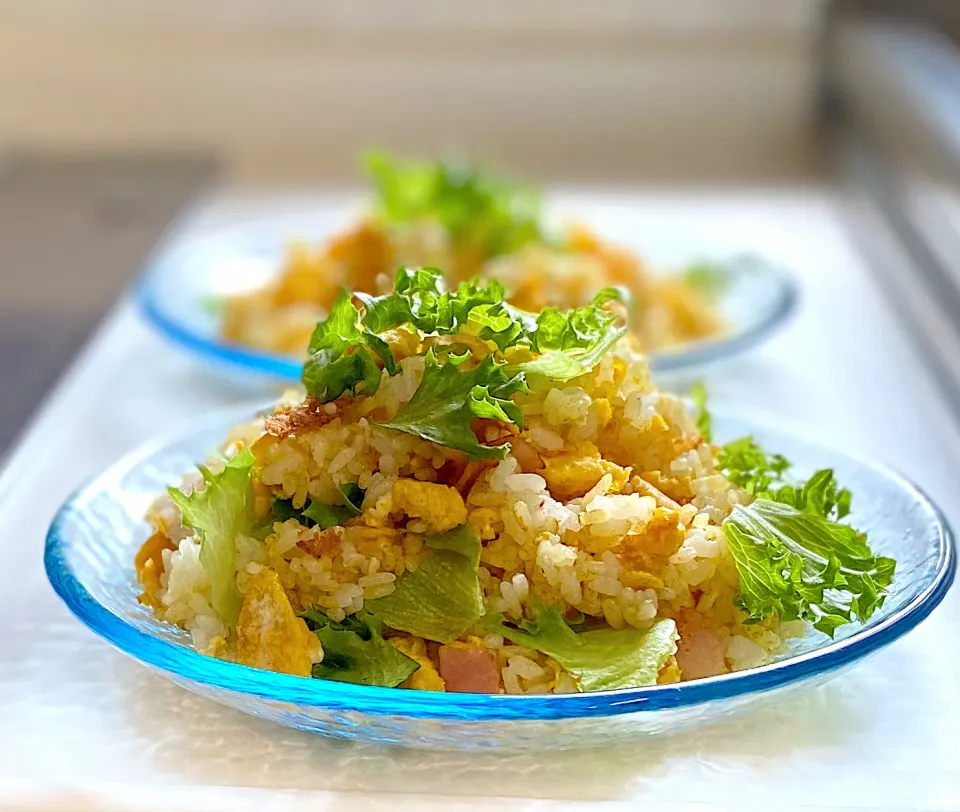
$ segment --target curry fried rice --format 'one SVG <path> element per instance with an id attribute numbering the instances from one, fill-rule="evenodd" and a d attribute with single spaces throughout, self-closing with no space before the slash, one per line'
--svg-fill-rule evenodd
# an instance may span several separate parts
<path id="1" fill-rule="evenodd" d="M 762 665 L 782 651 L 787 638 L 865 618 L 881 603 L 895 564 L 870 553 L 863 535 L 842 522 L 851 498 L 825 470 L 801 484 L 786 479 L 787 463 L 747 438 L 720 447 L 710 442 L 708 412 L 654 389 L 644 359 L 622 327 L 614 290 L 577 311 L 530 314 L 506 305 L 499 285 L 466 285 L 445 293 L 437 271 L 404 268 L 392 292 L 379 297 L 342 295 L 314 333 L 302 392 L 252 424 L 235 427 L 219 457 L 156 500 L 147 515 L 155 531 L 136 556 L 142 599 L 160 618 L 188 630 L 197 649 L 212 656 L 290 674 L 401 688 L 519 694 L 615 689 L 694 679 Z"/>

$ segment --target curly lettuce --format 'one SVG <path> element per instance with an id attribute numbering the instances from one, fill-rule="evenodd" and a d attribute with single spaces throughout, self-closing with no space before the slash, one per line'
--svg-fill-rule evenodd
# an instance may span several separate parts
<path id="1" fill-rule="evenodd" d="M 505 364 L 498 364 L 492 355 L 486 357 L 475 368 L 465 370 L 451 355 L 442 366 L 431 349 L 425 358 L 425 367 L 422 381 L 410 401 L 403 406 L 393 420 L 381 425 L 427 439 L 438 444 L 463 451 L 472 459 L 496 459 L 505 457 L 508 447 L 492 447 L 481 445 L 471 425 L 473 419 L 486 418 L 522 427 L 523 417 L 519 406 L 509 398 L 515 392 L 528 390 L 522 373 L 509 374 Z"/>
<path id="2" fill-rule="evenodd" d="M 842 522 L 851 512 L 852 493 L 839 485 L 832 469 L 816 470 L 805 482 L 789 479 L 790 462 L 780 454 L 769 454 L 749 435 L 720 447 L 717 460 L 721 474 L 754 498 L 749 505 L 737 505 L 721 525 L 739 577 L 740 591 L 737 600 L 750 622 L 757 622 L 774 615 L 785 621 L 802 619 L 832 637 L 838 627 L 851 622 L 865 622 L 883 603 L 897 567 L 893 559 L 872 553 L 865 534 Z M 702 387 L 693 393 L 695 415 L 701 434 L 709 438 L 710 415 L 706 405 L 706 391 Z"/>
<path id="3" fill-rule="evenodd" d="M 236 536 L 252 534 L 254 524 L 252 482 L 255 459 L 251 449 L 245 448 L 226 463 L 222 471 L 213 474 L 205 465 L 198 466 L 205 486 L 188 495 L 178 488 L 170 487 L 168 491 L 174 504 L 180 509 L 183 524 L 195 530 L 200 540 L 199 559 L 211 587 L 211 605 L 228 628 L 235 626 L 240 611 L 241 598 L 236 582 Z"/>
<path id="4" fill-rule="evenodd" d="M 394 419 L 385 425 L 466 452 L 474 459 L 502 458 L 508 449 L 485 447 L 478 442 L 470 423 L 480 417 L 522 427 L 522 415 L 510 396 L 527 390 L 527 375 L 564 381 L 591 371 L 626 331 L 617 314 L 606 307 L 611 301 L 625 301 L 626 295 L 620 288 L 604 288 L 589 305 L 564 312 L 549 308 L 536 316 L 508 305 L 503 286 L 497 282 L 461 284 L 455 291 L 444 291 L 440 272 L 429 268 L 401 268 L 395 276 L 393 293 L 379 296 L 340 294 L 327 318 L 316 326 L 302 379 L 309 396 L 328 403 L 344 394 L 367 395 L 376 393 L 384 374 L 395 375 L 400 366 L 379 334 L 405 326 L 426 335 L 462 337 L 478 338 L 495 346 L 489 354 L 445 351 L 443 364 L 433 348 L 426 354 L 426 368 L 417 392 Z M 525 349 L 532 359 L 511 364 L 502 359 L 505 352 L 513 348 Z"/>
<path id="5" fill-rule="evenodd" d="M 457 247 L 478 252 L 484 258 L 513 252 L 532 242 L 542 241 L 540 195 L 534 187 L 480 173 L 472 167 L 442 162 L 402 163 L 384 153 L 376 152 L 365 156 L 364 165 L 375 191 L 375 213 L 390 224 L 407 224 L 429 219 L 440 224 Z"/>
<path id="6" fill-rule="evenodd" d="M 345 392 L 373 395 L 379 387 L 381 379 L 381 366 L 394 375 L 398 369 L 394 358 L 386 342 L 376 334 L 360 324 L 358 311 L 352 303 L 350 294 L 344 290 L 336 299 L 327 318 L 318 323 L 312 335 L 301 380 L 310 395 L 324 402 L 333 401 Z"/>
<path id="7" fill-rule="evenodd" d="M 874 555 L 866 542 L 865 534 L 821 515 L 822 509 L 809 502 L 802 508 L 764 498 L 745 506 L 736 506 L 723 524 L 723 531 L 739 574 L 740 586 L 739 602 L 751 621 L 758 621 L 775 614 L 785 621 L 802 619 L 832 637 L 837 627 L 853 621 L 865 621 L 881 606 L 895 570 L 894 559 Z"/>

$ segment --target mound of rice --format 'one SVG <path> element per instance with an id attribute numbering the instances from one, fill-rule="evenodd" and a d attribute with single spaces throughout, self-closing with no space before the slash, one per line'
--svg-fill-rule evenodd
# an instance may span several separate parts
<path id="1" fill-rule="evenodd" d="M 334 502 L 344 485 L 357 484 L 364 492 L 360 515 L 331 530 L 310 527 L 294 518 L 273 522 L 263 539 L 239 535 L 235 541 L 236 584 L 242 596 L 265 569 L 274 572 L 295 614 L 316 607 L 336 622 L 362 611 L 366 602 L 392 594 L 402 574 L 418 569 L 426 553 L 424 538 L 469 522 L 483 543 L 478 573 L 486 610 L 517 624 L 538 606 L 557 606 L 565 617 L 584 616 L 616 629 L 646 629 L 662 617 L 676 620 L 679 648 L 659 672 L 659 683 L 695 678 L 761 665 L 782 648 L 786 637 L 803 632 L 804 623 L 780 624 L 776 618 L 748 625 L 735 603 L 739 580 L 719 525 L 735 505 L 751 499 L 717 472 L 716 449 L 702 438 L 681 400 L 653 389 L 644 358 L 624 341 L 589 373 L 561 384 L 533 379 L 530 391 L 513 395 L 524 416 L 524 429 L 510 432 L 492 421 L 479 429 L 481 441 L 494 444 L 509 438 L 510 450 L 502 460 L 470 461 L 463 452 L 382 426 L 412 397 L 424 373 L 423 355 L 408 355 L 395 376 L 384 375 L 377 394 L 321 404 L 301 396 L 278 407 L 276 414 L 235 430 L 224 449 L 227 458 L 248 447 L 256 457 L 255 490 L 257 515 L 268 518 L 272 500 L 285 499 L 300 509 L 307 501 Z M 142 599 L 162 618 L 189 631 L 198 650 L 239 661 L 236 631 L 226 628 L 212 608 L 210 586 L 199 558 L 200 543 L 167 494 L 150 508 L 149 519 L 156 531 L 137 558 L 137 570 L 144 588 Z M 465 634 L 458 644 L 482 650 L 497 663 L 497 691 L 519 694 L 577 691 L 577 681 L 554 659 L 478 627 Z M 423 665 L 404 687 L 448 688 L 437 643 L 387 631 L 388 638 Z M 186 494 L 199 485 L 194 475 L 180 486 Z M 315 645 L 309 654 L 315 663 L 323 654 Z"/>

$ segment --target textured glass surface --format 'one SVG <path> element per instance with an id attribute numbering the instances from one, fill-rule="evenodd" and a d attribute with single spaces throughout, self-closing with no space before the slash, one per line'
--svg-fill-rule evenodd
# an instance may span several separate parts
<path id="1" fill-rule="evenodd" d="M 226 344 L 218 338 L 218 319 L 214 303 L 217 297 L 258 287 L 275 274 L 283 261 L 284 247 L 290 239 L 319 240 L 329 236 L 343 220 L 316 213 L 265 218 L 244 226 L 172 244 L 145 273 L 136 292 L 142 311 L 160 332 L 183 347 L 224 368 L 269 378 L 299 381 L 302 366 L 295 359 Z M 787 319 L 796 304 L 796 286 L 791 276 L 776 266 L 756 259 L 731 262 L 729 283 L 720 295 L 719 306 L 731 329 L 725 336 L 675 350 L 651 355 L 651 366 L 659 373 L 693 369 L 729 357 L 758 344 Z M 707 243 L 679 254 L 673 244 L 652 252 L 651 260 L 676 266 L 705 257 L 728 257 L 727 248 Z M 685 235 L 679 245 L 696 246 L 698 242 Z"/>
<path id="2" fill-rule="evenodd" d="M 200 420 L 189 434 L 161 440 L 127 457 L 76 493 L 57 515 L 48 536 L 45 562 L 50 582 L 76 616 L 108 641 L 190 690 L 246 712 L 296 728 L 339 737 L 371 739 L 414 746 L 475 749 L 502 747 L 518 750 L 577 747 L 680 730 L 732 712 L 761 699 L 776 698 L 793 689 L 823 682 L 911 629 L 939 603 L 953 579 L 955 560 L 950 534 L 938 510 L 909 483 L 882 468 L 770 428 L 715 414 L 715 432 L 720 441 L 752 432 L 769 450 L 782 452 L 797 465 L 799 475 L 829 464 L 855 495 L 852 521 L 869 532 L 874 550 L 897 558 L 898 568 L 891 596 L 865 627 L 844 627 L 834 642 L 815 632 L 796 642 L 786 659 L 763 668 L 674 686 L 559 696 L 478 696 L 381 689 L 279 675 L 211 659 L 193 651 L 184 632 L 158 621 L 138 602 L 132 562 L 137 547 L 150 532 L 141 516 L 156 493 L 216 447 L 232 424 L 251 417 L 250 407 Z"/>

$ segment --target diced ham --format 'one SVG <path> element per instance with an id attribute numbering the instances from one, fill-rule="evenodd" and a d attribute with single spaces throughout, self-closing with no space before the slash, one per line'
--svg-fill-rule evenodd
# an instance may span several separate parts
<path id="1" fill-rule="evenodd" d="M 719 630 L 699 613 L 691 609 L 684 609 L 676 618 L 677 630 L 680 637 L 676 654 L 676 660 L 680 667 L 683 680 L 699 679 L 723 673 L 727 670 L 725 660 L 725 642 Z"/>
<path id="2" fill-rule="evenodd" d="M 486 460 L 484 461 L 475 461 L 468 463 L 457 481 L 455 487 L 465 499 L 479 477 L 486 469 L 495 463 Z"/>
<path id="3" fill-rule="evenodd" d="M 453 645 L 446 645 L 439 648 L 439 670 L 449 692 L 476 693 L 499 693 L 500 683 L 498 663 L 496 653 L 484 648 Z"/>
<path id="4" fill-rule="evenodd" d="M 517 461 L 522 472 L 527 473 L 542 471 L 544 467 L 544 461 L 537 450 L 529 443 L 525 440 L 519 437 L 511 437 L 509 440 L 511 448 L 510 452 Z"/>

